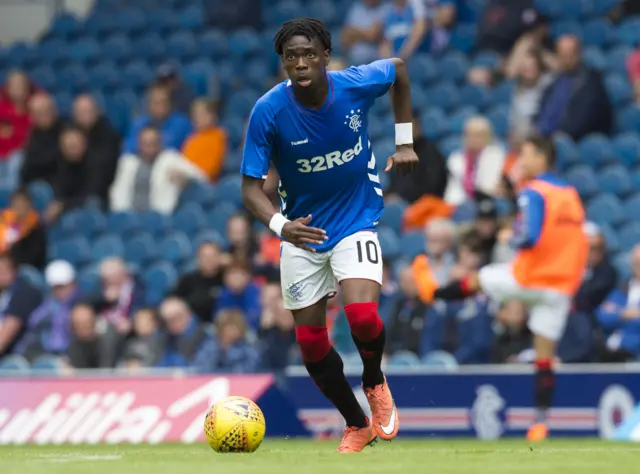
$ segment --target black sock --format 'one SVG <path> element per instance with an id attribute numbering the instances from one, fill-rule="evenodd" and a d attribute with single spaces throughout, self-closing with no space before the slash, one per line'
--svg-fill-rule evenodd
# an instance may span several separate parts
<path id="1" fill-rule="evenodd" d="M 370 341 L 361 341 L 352 333 L 353 340 L 360 354 L 363 364 L 362 384 L 364 388 L 371 388 L 384 382 L 383 374 L 381 369 L 381 365 L 386 338 L 384 325 L 376 338 Z"/>
<path id="2" fill-rule="evenodd" d="M 325 358 L 317 362 L 305 362 L 305 366 L 309 374 L 325 397 L 332 402 L 345 419 L 347 426 L 362 428 L 367 426 L 366 417 L 353 392 L 344 374 L 343 370 L 344 366 L 341 357 L 332 347 Z"/>
<path id="3" fill-rule="evenodd" d="M 551 368 L 545 368 L 537 368 L 535 376 L 535 392 L 536 422 L 546 422 L 547 411 L 551 406 L 553 398 L 555 386 L 555 374 Z"/>

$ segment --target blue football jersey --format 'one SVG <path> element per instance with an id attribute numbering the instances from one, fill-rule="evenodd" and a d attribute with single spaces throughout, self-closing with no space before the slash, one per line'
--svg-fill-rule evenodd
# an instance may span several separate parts
<path id="1" fill-rule="evenodd" d="M 319 251 L 328 251 L 344 238 L 361 230 L 374 230 L 383 208 L 382 191 L 368 133 L 368 112 L 376 99 L 387 92 L 395 80 L 395 67 L 391 60 L 379 60 L 371 64 L 328 73 L 329 91 L 325 104 L 318 109 L 306 108 L 295 99 L 290 82 L 286 81 L 274 87 L 256 103 L 250 117 L 241 168 L 242 174 L 256 178 L 266 178 L 271 161 L 279 173 L 280 179 L 279 191 L 281 202 L 281 213 L 291 220 L 312 215 L 310 226 L 324 229 L 329 239 L 322 245 L 314 247 Z"/>

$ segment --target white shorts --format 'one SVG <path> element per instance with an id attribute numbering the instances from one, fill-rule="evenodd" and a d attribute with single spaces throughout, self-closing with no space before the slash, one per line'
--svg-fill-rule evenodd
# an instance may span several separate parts
<path id="1" fill-rule="evenodd" d="M 281 282 L 285 308 L 291 310 L 303 309 L 312 305 L 324 298 L 335 294 L 337 290 L 336 283 L 346 279 L 366 279 L 382 284 L 383 266 L 379 242 L 376 233 L 372 231 L 361 231 L 342 239 L 330 252 L 314 253 L 299 248 L 287 242 L 281 242 Z"/>
<path id="2" fill-rule="evenodd" d="M 572 300 L 569 296 L 552 290 L 524 288 L 517 282 L 513 276 L 510 263 L 488 265 L 482 268 L 479 273 L 479 283 L 484 293 L 490 298 L 500 303 L 511 300 L 521 301 L 530 308 L 528 325 L 533 334 L 538 335 L 554 341 L 558 341 L 562 337 L 571 306 Z"/>

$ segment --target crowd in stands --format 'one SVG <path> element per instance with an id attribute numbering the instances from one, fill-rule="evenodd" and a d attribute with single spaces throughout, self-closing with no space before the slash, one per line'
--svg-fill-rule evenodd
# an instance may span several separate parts
<path id="1" fill-rule="evenodd" d="M 421 165 L 411 176 L 384 176 L 386 209 L 380 223 L 380 239 L 385 257 L 385 276 L 380 307 L 387 326 L 387 362 L 400 365 L 443 364 L 526 363 L 532 359 L 531 335 L 526 325 L 527 308 L 515 301 L 498 306 L 481 295 L 458 303 L 425 304 L 418 289 L 421 256 L 427 254 L 441 284 L 459 278 L 490 262 L 508 262 L 514 255 L 509 243 L 521 181 L 516 160 L 521 139 L 533 130 L 555 139 L 560 171 L 579 190 L 587 206 L 591 256 L 557 358 L 563 362 L 626 361 L 640 357 L 640 205 L 630 175 L 640 176 L 640 36 L 625 43 L 626 25 L 640 26 L 636 1 L 594 0 L 592 10 L 582 11 L 581 2 L 567 1 L 566 10 L 550 1 L 518 0 L 334 0 L 317 13 L 328 16 L 336 51 L 330 68 L 337 69 L 394 55 L 408 61 L 415 105 L 414 142 Z M 203 91 L 201 78 L 185 77 L 179 59 L 158 55 L 155 76 L 145 83 L 142 109 L 131 107 L 125 121 L 117 121 L 92 89 L 77 91 L 68 107 L 25 69 L 4 68 L 0 53 L 0 76 L 5 78 L 0 94 L 0 364 L 50 364 L 63 370 L 103 368 L 187 368 L 199 373 L 278 371 L 299 360 L 291 314 L 284 309 L 279 281 L 279 239 L 241 210 L 239 192 L 239 155 L 243 128 L 256 91 L 226 93 L 230 83 L 219 76 Z M 379 162 L 393 152 L 391 108 L 383 97 L 372 110 L 371 135 Z M 345 355 L 354 351 L 338 295 L 330 301 L 328 321 L 336 348 Z M 264 30 L 268 33 L 300 5 L 262 7 Z M 277 175 L 272 170 L 265 185 L 277 204 Z M 262 85 L 284 78 L 275 65 Z M 597 182 L 595 169 L 614 175 L 611 182 Z M 227 39 L 203 25 L 202 38 Z M 92 19 L 107 15 L 99 1 Z M 605 58 L 607 47 L 615 60 Z"/>

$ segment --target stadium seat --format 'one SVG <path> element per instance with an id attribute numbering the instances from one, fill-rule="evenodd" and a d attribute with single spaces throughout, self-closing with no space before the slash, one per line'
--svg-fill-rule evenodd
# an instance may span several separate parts
<path id="1" fill-rule="evenodd" d="M 619 281 L 624 281 L 628 279 L 631 275 L 630 257 L 628 253 L 620 253 L 615 257 L 613 262 L 615 267 L 618 272 Z"/>
<path id="2" fill-rule="evenodd" d="M 450 135 L 439 141 L 438 146 L 439 149 L 446 159 L 453 153 L 462 149 L 463 144 L 462 139 L 460 135 Z"/>
<path id="3" fill-rule="evenodd" d="M 216 202 L 229 202 L 237 207 L 242 204 L 241 187 L 241 177 L 237 175 L 235 176 L 228 176 L 224 177 L 220 180 L 216 189 Z"/>
<path id="4" fill-rule="evenodd" d="M 37 288 L 42 291 L 46 291 L 46 283 L 43 274 L 37 269 L 30 265 L 21 265 L 19 268 L 19 275 L 33 286 Z"/>
<path id="5" fill-rule="evenodd" d="M 471 84 L 467 84 L 460 89 L 460 95 L 461 103 L 480 109 L 483 109 L 490 104 L 490 93 L 487 88 L 480 86 Z"/>
<path id="6" fill-rule="evenodd" d="M 581 140 L 578 147 L 580 154 L 580 161 L 594 167 L 604 166 L 615 161 L 613 149 L 609 140 L 605 135 L 599 134 L 590 134 Z"/>
<path id="7" fill-rule="evenodd" d="M 104 14 L 98 12 L 94 12 L 87 17 L 84 22 L 84 27 L 85 33 L 95 38 L 99 39 L 103 38 L 116 31 L 118 27 L 116 15 Z"/>
<path id="8" fill-rule="evenodd" d="M 598 47 L 591 46 L 584 49 L 583 58 L 585 64 L 590 67 L 599 71 L 605 70 L 607 66 L 607 60 L 605 55 L 602 50 Z"/>
<path id="9" fill-rule="evenodd" d="M 76 61 L 80 63 L 94 63 L 100 58 L 101 49 L 95 39 L 88 37 L 81 37 L 72 42 L 69 51 L 69 56 L 72 61 Z"/>
<path id="10" fill-rule="evenodd" d="M 618 234 L 619 247 L 622 252 L 628 252 L 632 250 L 636 245 L 640 243 L 640 222 L 632 222 L 625 225 L 619 229 Z"/>
<path id="11" fill-rule="evenodd" d="M 552 38 L 556 39 L 564 35 L 572 35 L 582 39 L 583 33 L 582 25 L 577 21 L 568 20 L 564 21 L 553 22 L 551 25 L 551 34 Z M 566 1 L 571 1 L 569 0 L 563 0 Z"/>
<path id="12" fill-rule="evenodd" d="M 640 43 L 640 17 L 632 17 L 624 20 L 622 22 L 617 28 L 615 32 L 615 36 L 619 44 L 630 47 L 637 47 Z"/>
<path id="13" fill-rule="evenodd" d="M 64 91 L 75 93 L 83 91 L 90 87 L 90 83 L 89 76 L 85 67 L 78 63 L 71 63 L 57 71 L 57 83 L 63 87 L 64 87 Z"/>
<path id="14" fill-rule="evenodd" d="M 386 204 L 379 221 L 379 225 L 385 226 L 390 228 L 398 234 L 401 230 L 403 222 L 403 216 L 406 205 L 404 202 L 393 202 L 395 203 Z"/>
<path id="15" fill-rule="evenodd" d="M 166 58 L 167 54 L 166 42 L 160 35 L 159 33 L 149 33 L 140 37 L 132 44 L 137 58 L 144 59 L 151 62 L 160 61 Z"/>
<path id="16" fill-rule="evenodd" d="M 620 250 L 620 245 L 617 233 L 611 226 L 605 224 L 600 226 L 600 231 L 604 237 L 607 247 L 608 251 L 612 254 L 616 253 Z"/>
<path id="17" fill-rule="evenodd" d="M 194 250 L 197 250 L 202 244 L 207 243 L 214 243 L 220 247 L 221 249 L 225 249 L 227 247 L 227 243 L 225 237 L 217 231 L 209 229 L 208 230 L 204 230 L 195 235 L 195 236 L 192 240 Z"/>
<path id="18" fill-rule="evenodd" d="M 38 357 L 32 362 L 31 366 L 31 370 L 36 372 L 40 374 L 52 374 L 54 375 L 63 369 L 64 366 L 60 357 L 52 355 L 43 355 Z"/>
<path id="19" fill-rule="evenodd" d="M 469 65 L 467 58 L 462 52 L 453 52 L 448 54 L 447 54 L 438 62 L 437 66 L 442 80 L 449 82 L 460 83 L 465 78 Z"/>
<path id="20" fill-rule="evenodd" d="M 616 107 L 626 105 L 631 99 L 633 95 L 632 88 L 626 77 L 614 73 L 609 75 L 605 79 L 605 86 L 609 97 L 612 103 Z"/>
<path id="21" fill-rule="evenodd" d="M 474 107 L 468 106 L 463 106 L 449 114 L 447 121 L 447 132 L 451 134 L 461 134 L 467 121 L 473 116 L 477 115 L 477 111 Z"/>
<path id="22" fill-rule="evenodd" d="M 11 373 L 27 373 L 30 369 L 30 364 L 22 355 L 7 355 L 1 358 L 0 359 L 0 373 L 4 372 Z"/>
<path id="23" fill-rule="evenodd" d="M 90 82 L 92 87 L 103 91 L 112 92 L 118 89 L 122 84 L 122 80 L 121 73 L 117 66 L 114 62 L 102 62 L 88 70 Z"/>
<path id="24" fill-rule="evenodd" d="M 397 234 L 391 229 L 387 227 L 381 226 L 378 229 L 378 237 L 382 254 L 386 259 L 393 259 L 400 255 L 400 251 L 399 240 Z"/>
<path id="25" fill-rule="evenodd" d="M 206 223 L 206 218 L 201 206 L 197 203 L 192 202 L 184 205 L 173 214 L 170 219 L 170 225 L 173 229 L 184 233 L 188 236 L 193 236 L 205 227 Z"/>
<path id="26" fill-rule="evenodd" d="M 232 33 L 229 38 L 229 48 L 231 54 L 237 57 L 244 57 L 254 55 L 260 53 L 262 50 L 260 35 L 251 29 L 245 28 L 243 29 L 237 30 Z"/>
<path id="27" fill-rule="evenodd" d="M 592 168 L 587 165 L 578 165 L 571 168 L 566 174 L 566 178 L 569 183 L 576 188 L 582 198 L 585 199 L 589 198 L 595 195 L 599 190 L 598 182 L 595 174 Z"/>
<path id="28" fill-rule="evenodd" d="M 429 140 L 437 140 L 445 134 L 447 130 L 447 119 L 443 111 L 439 109 L 430 109 L 420 115 L 421 131 Z M 370 125 L 370 130 L 374 123 L 381 124 L 383 121 L 372 121 Z M 389 131 L 381 128 L 381 134 L 386 135 Z M 371 139 L 378 138 L 379 133 L 374 138 L 373 134 Z"/>
<path id="29" fill-rule="evenodd" d="M 372 144 L 373 148 L 373 153 L 376 161 L 377 169 L 381 170 L 385 169 L 388 158 L 392 156 L 395 152 L 396 148 L 394 141 L 390 138 L 385 138 L 378 141 Z"/>
<path id="30" fill-rule="evenodd" d="M 106 226 L 106 232 L 112 234 L 117 235 L 123 238 L 130 237 L 141 229 L 140 223 L 136 214 L 128 212 L 112 212 L 107 215 Z"/>
<path id="31" fill-rule="evenodd" d="M 624 203 L 624 208 L 626 219 L 632 222 L 640 222 L 640 193 L 637 193 L 629 197 Z M 634 189 L 639 190 L 636 186 Z"/>
<path id="32" fill-rule="evenodd" d="M 162 35 L 167 35 L 178 27 L 178 17 L 172 9 L 155 7 L 144 13 L 147 15 L 147 27 L 150 32 L 156 33 Z"/>
<path id="33" fill-rule="evenodd" d="M 143 277 L 144 282 L 148 295 L 148 299 L 147 303 L 151 305 L 157 305 L 164 297 L 175 285 L 177 281 L 177 272 L 171 264 L 165 262 L 161 262 L 152 266 L 145 271 Z"/>
<path id="34" fill-rule="evenodd" d="M 599 187 L 602 192 L 611 193 L 619 197 L 625 197 L 632 191 L 632 181 L 627 169 L 621 165 L 611 165 L 599 171 L 598 174 Z"/>
<path id="35" fill-rule="evenodd" d="M 160 256 L 154 235 L 147 233 L 141 233 L 129 239 L 124 240 L 124 258 L 127 263 L 135 265 L 139 267 L 145 267 Z"/>
<path id="36" fill-rule="evenodd" d="M 503 81 L 503 82 L 494 87 L 491 91 L 491 96 L 490 100 L 491 104 L 497 105 L 501 104 L 508 105 L 510 102 L 513 94 L 514 84 L 510 81 Z"/>
<path id="37" fill-rule="evenodd" d="M 423 365 L 435 368 L 438 367 L 444 369 L 456 369 L 458 365 L 456 358 L 451 354 L 445 351 L 432 351 L 424 355 L 421 361 Z"/>
<path id="38" fill-rule="evenodd" d="M 229 50 L 227 36 L 223 31 L 215 29 L 210 29 L 201 34 L 197 39 L 198 43 L 198 50 L 201 55 L 214 59 L 227 57 Z"/>
<path id="39" fill-rule="evenodd" d="M 499 137 L 504 137 L 508 134 L 509 128 L 509 109 L 507 105 L 499 105 L 487 111 L 487 117 L 492 124 L 494 129 L 494 133 Z"/>
<path id="40" fill-rule="evenodd" d="M 123 81 L 128 86 L 138 90 L 145 88 L 153 79 L 155 75 L 151 68 L 143 61 L 137 60 L 126 65 L 122 71 Z"/>
<path id="41" fill-rule="evenodd" d="M 194 58 L 197 54 L 197 44 L 194 35 L 187 31 L 180 31 L 173 34 L 168 38 L 166 46 L 167 55 L 171 58 L 183 62 Z"/>
<path id="42" fill-rule="evenodd" d="M 415 112 L 419 113 L 423 110 L 429 105 L 429 101 L 428 96 L 424 89 L 418 85 L 412 85 L 412 91 L 411 95 L 412 105 Z"/>
<path id="43" fill-rule="evenodd" d="M 476 214 L 477 210 L 474 201 L 467 201 L 458 206 L 453 213 L 452 218 L 456 223 L 461 223 L 468 222 L 475 219 Z"/>
<path id="44" fill-rule="evenodd" d="M 75 210 L 63 215 L 61 221 L 62 230 L 67 236 L 80 235 L 90 239 L 104 231 L 106 227 L 106 217 L 98 211 L 84 210 Z"/>
<path id="45" fill-rule="evenodd" d="M 57 85 L 57 79 L 56 74 L 51 66 L 45 65 L 46 66 L 41 66 L 31 70 L 29 73 L 30 78 L 40 87 L 47 90 L 55 90 Z"/>
<path id="46" fill-rule="evenodd" d="M 237 212 L 237 207 L 231 203 L 222 201 L 224 202 L 215 206 L 213 210 L 208 213 L 207 218 L 208 227 L 213 230 L 224 236 L 226 235 L 226 226 L 227 220 Z"/>
<path id="47" fill-rule="evenodd" d="M 596 223 L 601 224 L 605 223 L 615 227 L 621 224 L 625 220 L 625 215 L 623 207 L 619 199 L 612 195 L 608 194 L 601 194 L 594 198 L 588 203 L 587 210 L 587 215 L 590 220 Z"/>
<path id="48" fill-rule="evenodd" d="M 161 237 L 166 231 L 168 222 L 167 217 L 154 211 L 147 211 L 137 214 L 141 229 L 155 237 Z"/>
<path id="49" fill-rule="evenodd" d="M 110 234 L 112 235 L 106 234 L 91 242 L 92 256 L 92 260 L 95 262 L 99 262 L 110 257 L 124 257 L 124 246 L 121 239 L 118 235 Z"/>
<path id="50" fill-rule="evenodd" d="M 29 193 L 33 202 L 34 206 L 38 212 L 43 212 L 49 205 L 53 199 L 53 190 L 48 182 L 42 181 L 37 181 L 30 184 L 28 188 Z"/>
<path id="51" fill-rule="evenodd" d="M 614 40 L 614 32 L 609 22 L 603 18 L 595 18 L 585 23 L 583 27 L 583 42 L 585 46 L 606 47 Z"/>
<path id="52" fill-rule="evenodd" d="M 133 53 L 135 51 L 127 37 L 121 33 L 117 33 L 108 37 L 104 42 L 102 46 L 101 52 L 104 60 L 108 60 L 120 63 L 123 63 L 132 57 Z"/>
<path id="53" fill-rule="evenodd" d="M 409 76 L 411 80 L 419 82 L 424 86 L 428 86 L 432 84 L 437 80 L 439 72 L 436 62 L 432 58 L 425 54 L 416 54 L 409 59 L 407 66 Z"/>
<path id="54" fill-rule="evenodd" d="M 610 73 L 614 73 L 622 75 L 626 75 L 626 61 L 627 57 L 631 54 L 632 50 L 629 46 L 617 46 L 607 52 L 607 71 Z"/>
<path id="55" fill-rule="evenodd" d="M 457 107 L 460 102 L 460 99 L 457 87 L 451 83 L 440 83 L 426 91 L 430 106 L 440 108 L 449 111 Z"/>
<path id="56" fill-rule="evenodd" d="M 621 111 L 617 115 L 617 126 L 620 132 L 637 132 L 640 128 L 640 106 L 632 105 L 627 107 Z"/>
<path id="57" fill-rule="evenodd" d="M 118 16 L 118 30 L 130 37 L 142 32 L 147 28 L 148 24 L 145 13 L 141 10 L 135 9 L 125 9 Z"/>
<path id="58" fill-rule="evenodd" d="M 50 32 L 51 36 L 61 39 L 68 40 L 74 38 L 80 30 L 80 23 L 74 15 L 68 13 L 64 13 L 56 16 L 50 26 Z"/>
<path id="59" fill-rule="evenodd" d="M 420 360 L 416 354 L 409 351 L 404 350 L 393 353 L 389 359 L 388 365 L 392 367 L 414 367 L 420 365 Z"/>
<path id="60" fill-rule="evenodd" d="M 182 29 L 193 32 L 203 27 L 205 21 L 206 15 L 204 11 L 199 6 L 193 5 L 181 12 L 178 17 L 178 26 Z"/>
<path id="61" fill-rule="evenodd" d="M 87 238 L 76 236 L 53 243 L 49 249 L 48 255 L 50 260 L 62 259 L 67 261 L 77 268 L 88 262 L 91 257 L 91 248 Z"/>
<path id="62" fill-rule="evenodd" d="M 499 65 L 502 60 L 500 54 L 494 52 L 488 51 L 484 51 L 477 54 L 474 58 L 472 63 L 472 67 L 481 68 L 496 69 Z"/>
<path id="63" fill-rule="evenodd" d="M 94 295 L 99 293 L 101 286 L 101 280 L 98 267 L 95 265 L 88 265 L 83 268 L 79 273 L 77 278 L 77 282 L 80 289 L 84 294 L 89 295 Z"/>
<path id="64" fill-rule="evenodd" d="M 420 254 L 425 252 L 425 239 L 424 234 L 420 231 L 415 231 L 411 232 L 408 232 L 402 235 L 400 239 L 400 248 L 403 256 L 411 261 Z"/>
<path id="65" fill-rule="evenodd" d="M 298 2 L 294 0 L 285 0 L 279 2 L 270 8 L 264 9 L 265 20 L 271 25 L 279 25 L 286 21 L 299 17 L 304 17 L 306 13 L 302 5 Z"/>
<path id="66" fill-rule="evenodd" d="M 468 54 L 475 46 L 477 25 L 469 25 L 461 24 L 456 26 L 451 34 L 449 45 L 456 50 L 461 51 Z"/>
<path id="67" fill-rule="evenodd" d="M 340 25 L 340 21 L 338 9 L 336 8 L 335 4 L 325 0 L 313 0 L 306 5 L 306 14 L 310 17 L 319 19 L 329 26 L 332 27 L 336 25 Z"/>
<path id="68" fill-rule="evenodd" d="M 176 230 L 166 235 L 160 243 L 158 247 L 159 256 L 164 260 L 174 265 L 178 265 L 191 257 L 193 250 L 190 240 L 185 233 Z"/>
<path id="69" fill-rule="evenodd" d="M 621 134 L 614 138 L 612 144 L 615 156 L 627 167 L 634 167 L 640 165 L 640 136 L 636 133 L 632 133 L 628 132 L 628 133 Z"/>
<path id="70" fill-rule="evenodd" d="M 55 66 L 68 60 L 68 51 L 67 44 L 63 39 L 57 38 L 51 38 L 49 39 L 43 39 L 38 46 L 39 57 L 43 65 Z"/>

